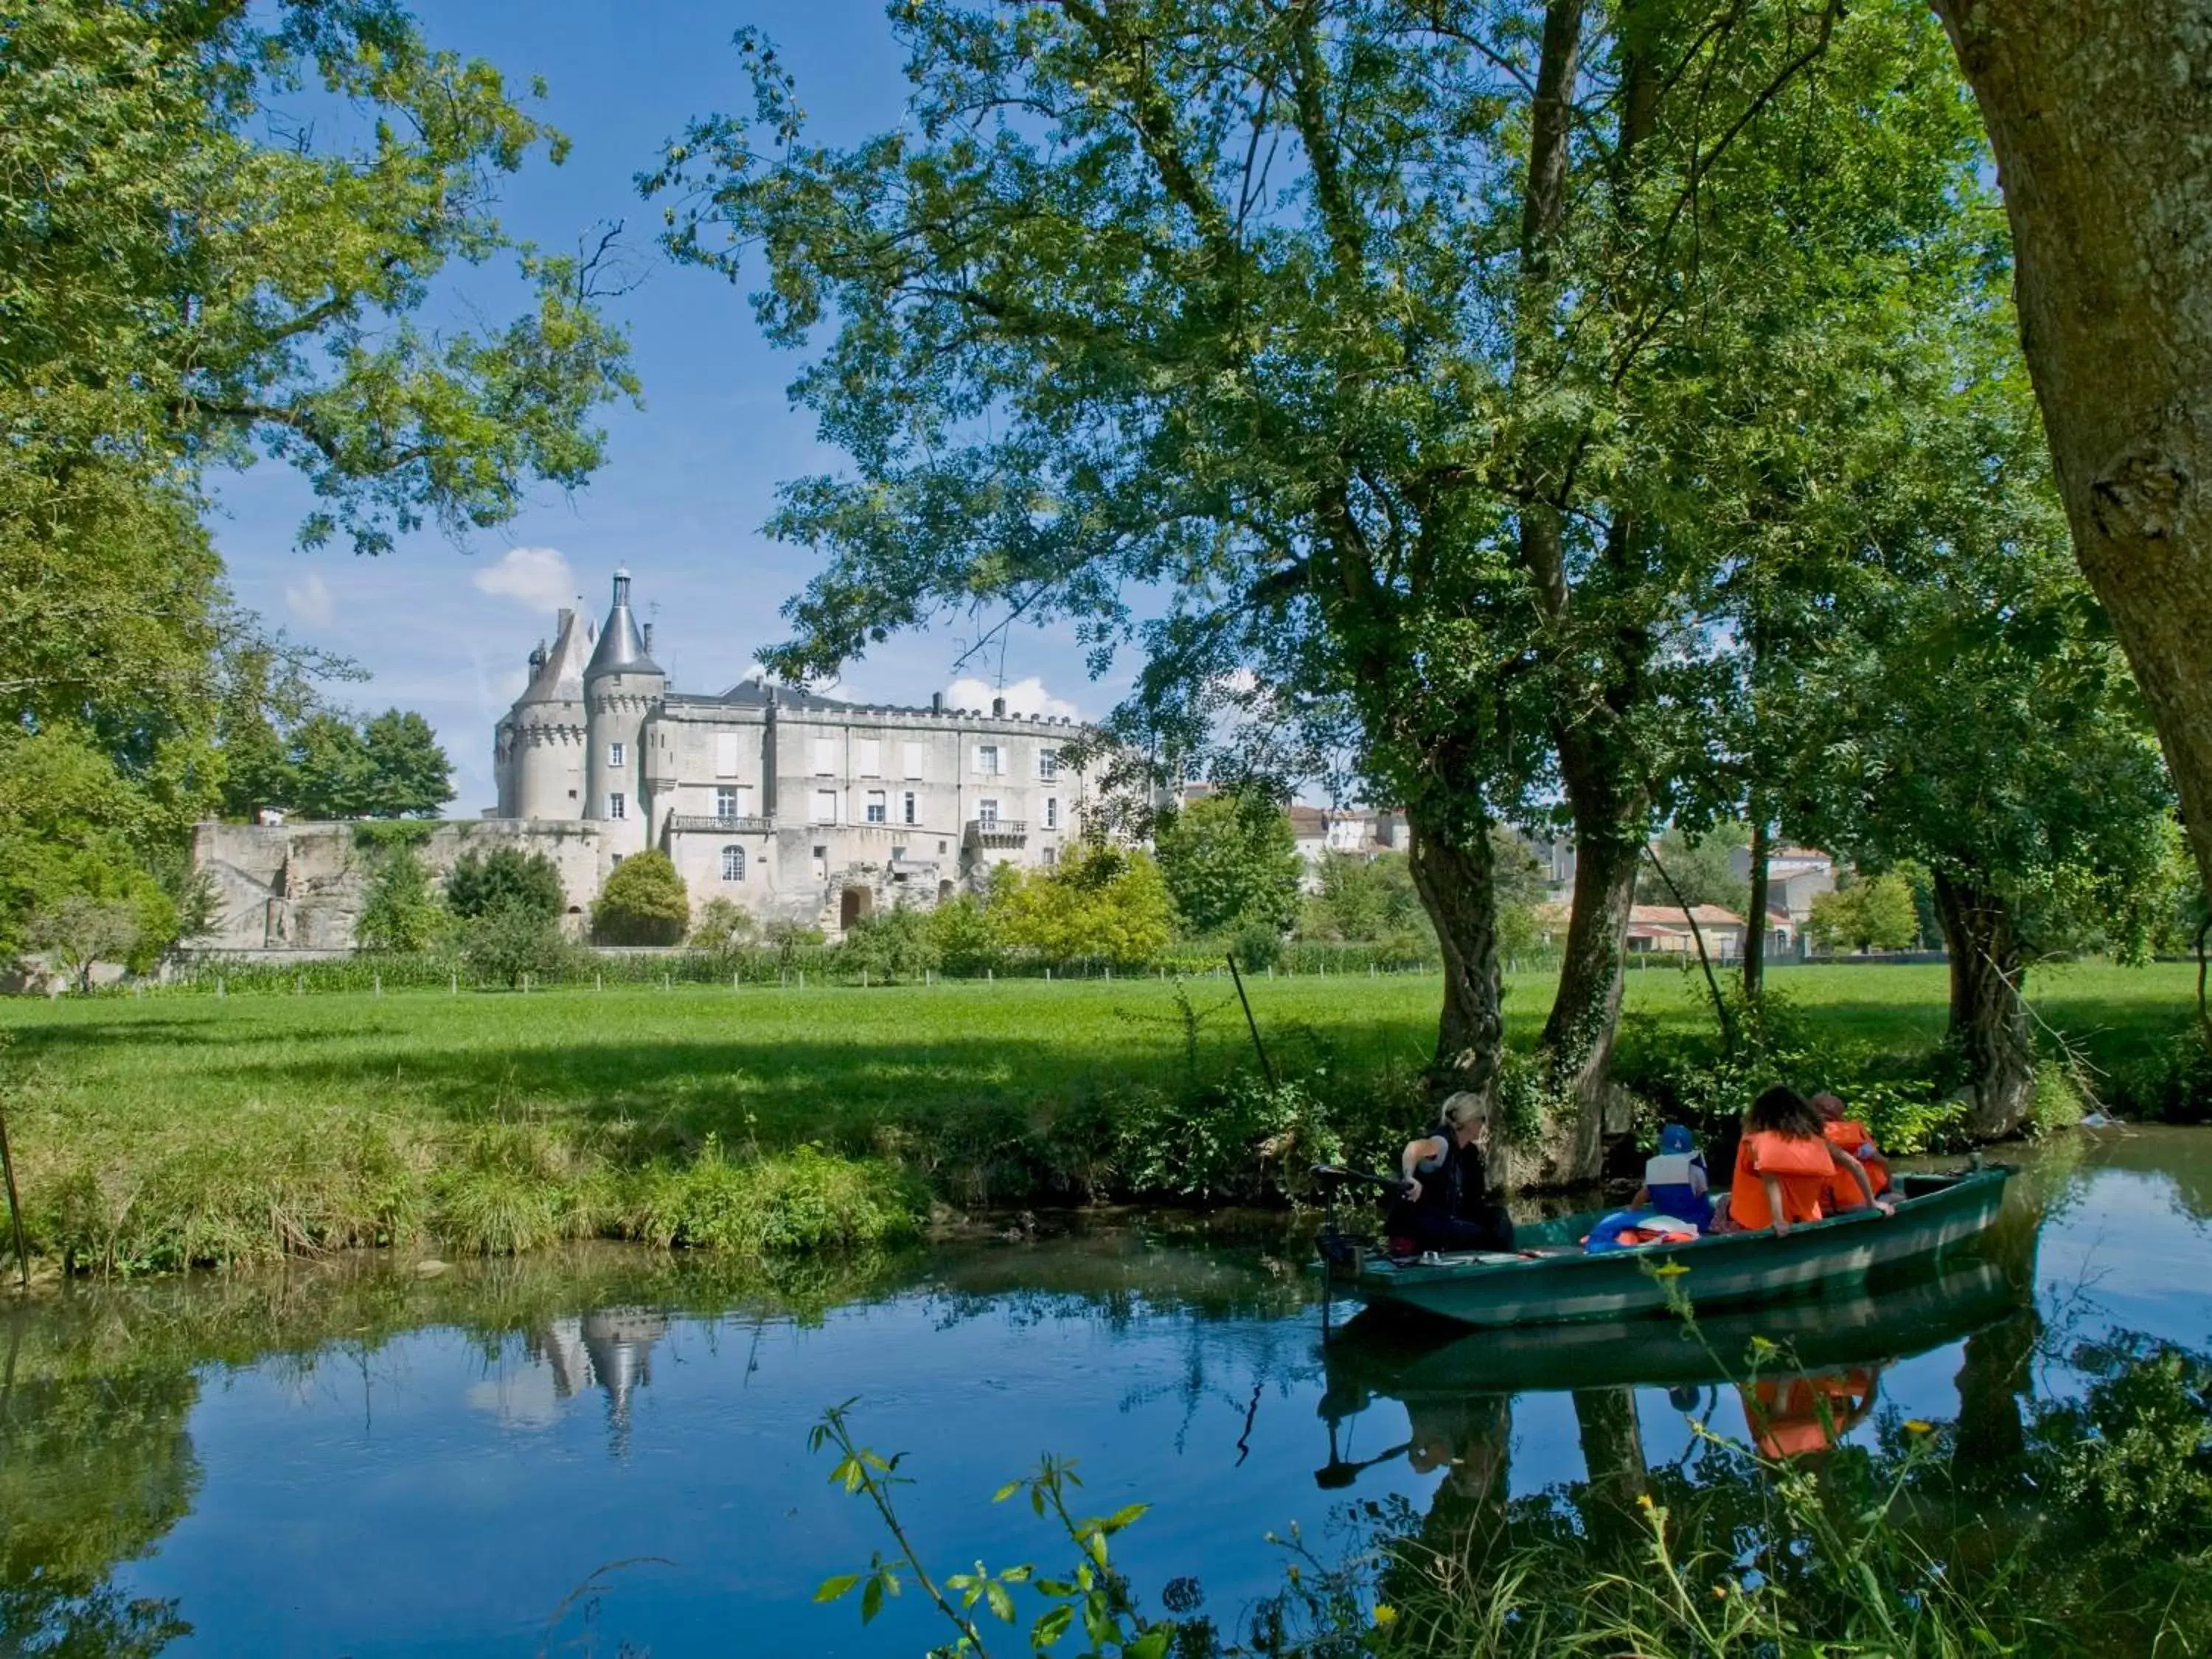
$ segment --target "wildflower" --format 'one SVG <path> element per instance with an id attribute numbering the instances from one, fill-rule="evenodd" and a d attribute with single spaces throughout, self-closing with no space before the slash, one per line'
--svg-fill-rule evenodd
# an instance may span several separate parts
<path id="1" fill-rule="evenodd" d="M 1935 1426 L 1931 1422 L 1923 1419 L 1907 1419 L 1903 1425 L 1907 1431 L 1915 1435 L 1924 1435 L 1933 1432 Z"/>
<path id="2" fill-rule="evenodd" d="M 1687 1273 L 1690 1270 L 1688 1267 L 1679 1262 L 1668 1261 L 1650 1269 L 1655 1276 L 1670 1279 Z"/>
<path id="3" fill-rule="evenodd" d="M 1637 1498 L 1638 1506 L 1647 1510 L 1651 1510 L 1654 1506 L 1652 1498 L 1647 1493 L 1639 1493 Z"/>
<path id="4" fill-rule="evenodd" d="M 1729 1592 L 1727 1585 L 1717 1583 L 1713 1588 L 1713 1595 L 1717 1599 L 1725 1599 Z"/>
<path id="5" fill-rule="evenodd" d="M 1373 1613 L 1373 1622 L 1378 1629 L 1387 1631 L 1392 1628 L 1397 1621 L 1399 1616 L 1396 1608 L 1388 1604 L 1377 1604 Z"/>

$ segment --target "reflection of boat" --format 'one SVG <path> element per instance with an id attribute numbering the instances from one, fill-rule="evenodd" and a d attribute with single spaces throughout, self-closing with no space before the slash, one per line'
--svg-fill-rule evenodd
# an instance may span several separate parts
<path id="1" fill-rule="evenodd" d="M 1348 1415 L 1380 1394 L 1411 1403 L 1425 1398 L 1638 1385 L 1705 1384 L 1766 1373 L 1869 1365 L 1920 1352 L 1962 1338 L 2013 1311 L 2020 1296 L 1994 1264 L 1961 1261 L 1926 1279 L 1892 1285 L 1878 1291 L 1697 1315 L 1694 1329 L 1680 1321 L 1643 1318 L 1455 1333 L 1437 1323 L 1391 1318 L 1382 1310 L 1363 1312 L 1333 1337 L 1322 1350 L 1328 1381 L 1322 1411 L 1333 1419 Z M 1781 1352 L 1753 1352 L 1759 1343 L 1774 1344 Z"/>
<path id="2" fill-rule="evenodd" d="M 1953 1174 L 1914 1173 L 1902 1178 L 1903 1200 L 1886 1218 L 1867 1209 L 1796 1227 L 1785 1237 L 1765 1231 L 1709 1236 L 1686 1243 L 1589 1255 L 1576 1243 L 1600 1217 L 1593 1212 L 1521 1228 L 1524 1252 L 1435 1255 L 1401 1264 L 1367 1255 L 1331 1233 L 1321 1241 L 1331 1285 L 1375 1303 L 1409 1307 L 1466 1324 L 1495 1328 L 1613 1320 L 1667 1312 L 1669 1279 L 1702 1309 L 1778 1301 L 1856 1285 L 1875 1270 L 1936 1259 L 1987 1228 L 2001 1205 L 2008 1169 L 1994 1166 Z"/>

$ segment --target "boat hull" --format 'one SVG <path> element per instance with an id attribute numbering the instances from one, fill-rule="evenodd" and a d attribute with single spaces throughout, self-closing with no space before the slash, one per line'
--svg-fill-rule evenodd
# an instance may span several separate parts
<path id="1" fill-rule="evenodd" d="M 2009 1170 L 1992 1166 L 1953 1176 L 1916 1175 L 1905 1178 L 1906 1197 L 1888 1217 L 1865 1210 L 1795 1227 L 1786 1237 L 1766 1232 L 1712 1236 L 1682 1244 L 1589 1255 L 1566 1248 L 1596 1217 L 1573 1217 L 1524 1231 L 1525 1242 L 1563 1252 L 1530 1259 L 1464 1256 L 1404 1264 L 1368 1258 L 1350 1273 L 1331 1268 L 1331 1283 L 1375 1304 L 1403 1308 L 1473 1327 L 1510 1327 L 1638 1318 L 1666 1313 L 1679 1296 L 1704 1310 L 1857 1290 L 1872 1273 L 1938 1261 L 1988 1228 L 2001 1204 Z"/>

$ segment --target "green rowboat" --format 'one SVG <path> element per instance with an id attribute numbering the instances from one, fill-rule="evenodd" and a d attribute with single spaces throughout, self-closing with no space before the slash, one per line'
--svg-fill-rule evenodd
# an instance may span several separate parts
<path id="1" fill-rule="evenodd" d="M 1396 1317 L 1382 1308 L 1364 1310 L 1332 1334 L 1322 1351 L 1327 1376 L 1323 1415 L 1346 1417 L 1380 1395 L 1407 1401 L 1620 1386 L 1668 1387 L 1729 1383 L 1755 1376 L 1886 1364 L 1954 1342 L 2017 1311 L 2025 1298 L 1993 1262 L 1964 1259 L 1851 1293 L 1709 1313 L 1699 1307 L 1694 1326 L 1678 1319 L 1635 1318 L 1486 1331 Z"/>
<path id="2" fill-rule="evenodd" d="M 1872 1273 L 1938 1261 L 1985 1230 L 1999 1211 L 2009 1169 L 1991 1165 L 1951 1173 L 1911 1173 L 1899 1179 L 1900 1200 L 1891 1215 L 1863 1210 L 1794 1227 L 1786 1237 L 1766 1231 L 1710 1236 L 1686 1243 L 1586 1254 L 1577 1242 L 1604 1213 L 1595 1212 L 1523 1226 L 1516 1233 L 1517 1252 L 1434 1255 L 1401 1264 L 1372 1254 L 1328 1226 L 1319 1242 L 1331 1291 L 1358 1295 L 1371 1305 L 1407 1309 L 1469 1326 L 1502 1328 L 1636 1318 L 1666 1314 L 1674 1291 L 1704 1310 L 1858 1290 Z"/>

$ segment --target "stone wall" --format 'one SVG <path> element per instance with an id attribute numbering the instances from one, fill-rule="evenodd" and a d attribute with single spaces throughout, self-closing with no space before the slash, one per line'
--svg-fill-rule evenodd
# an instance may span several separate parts
<path id="1" fill-rule="evenodd" d="M 216 922 L 211 935 L 194 944 L 217 950 L 346 950 L 352 946 L 373 851 L 357 842 L 357 826 L 349 823 L 314 823 L 269 826 L 208 823 L 195 828 L 193 864 L 215 884 Z M 595 824 L 523 820 L 480 820 L 434 825 L 417 854 L 441 881 L 465 850 L 514 844 L 550 856 L 561 873 L 572 928 L 580 932 L 600 883 L 599 831 Z"/>

